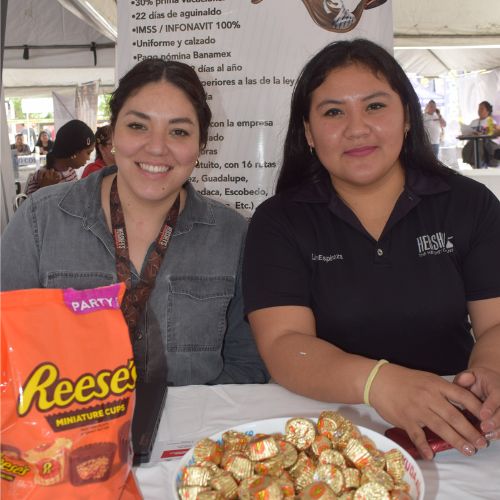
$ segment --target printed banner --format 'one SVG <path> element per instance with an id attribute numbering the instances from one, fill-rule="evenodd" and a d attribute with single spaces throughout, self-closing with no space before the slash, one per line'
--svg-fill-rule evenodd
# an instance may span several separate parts
<path id="1" fill-rule="evenodd" d="M 195 188 L 205 195 L 216 198 L 249 217 L 257 205 L 273 194 L 286 130 L 292 89 L 300 71 L 308 59 L 331 41 L 361 37 L 370 39 L 392 51 L 393 41 L 392 8 L 390 0 L 118 0 L 117 77 L 121 76 L 136 63 L 146 58 L 157 57 L 185 62 L 196 69 L 205 87 L 213 115 L 207 146 L 191 179 Z"/>

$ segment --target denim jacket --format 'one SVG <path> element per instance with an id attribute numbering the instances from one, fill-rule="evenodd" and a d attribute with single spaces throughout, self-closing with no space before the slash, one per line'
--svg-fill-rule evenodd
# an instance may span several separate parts
<path id="1" fill-rule="evenodd" d="M 267 381 L 267 373 L 258 353 L 248 325 L 243 316 L 241 285 L 241 261 L 247 223 L 241 215 L 220 203 L 202 196 L 188 182 L 185 208 L 179 216 L 175 230 L 144 312 L 138 334 L 134 340 L 134 351 L 139 375 L 147 381 L 166 356 L 168 365 L 167 381 L 171 385 L 219 383 L 261 383 Z M 1 262 L 1 290 L 35 288 L 92 288 L 117 282 L 114 245 L 101 205 L 101 182 L 103 177 L 115 173 L 117 167 L 109 167 L 79 181 L 44 188 L 33 194 L 20 206 L 2 235 Z M 133 280 L 138 280 L 137 271 L 132 267 Z M 159 348 L 156 338 L 162 339 L 164 349 Z"/>

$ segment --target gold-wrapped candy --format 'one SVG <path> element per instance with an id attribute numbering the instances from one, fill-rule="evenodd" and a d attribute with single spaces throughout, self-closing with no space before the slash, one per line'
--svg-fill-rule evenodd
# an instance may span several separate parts
<path id="1" fill-rule="evenodd" d="M 337 450 L 329 449 L 331 450 L 325 450 L 319 455 L 318 462 L 321 464 L 331 464 L 337 466 L 341 468 L 346 468 L 346 462 L 345 458 L 343 454 Z"/>
<path id="2" fill-rule="evenodd" d="M 350 467 L 343 469 L 344 479 L 344 485 L 345 489 L 355 489 L 359 487 L 361 479 L 361 474 L 359 470 L 355 468 Z"/>
<path id="3" fill-rule="evenodd" d="M 247 479 L 241 483 L 238 489 L 238 498 L 241 500 L 257 500 L 261 499 L 272 500 L 282 500 L 283 496 L 279 484 L 276 479 L 269 476 L 256 476 Z"/>
<path id="4" fill-rule="evenodd" d="M 332 489 L 335 494 L 340 494 L 344 490 L 344 486 L 345 482 L 343 472 L 340 468 L 330 464 L 320 464 L 316 469 L 313 477 L 315 481 L 318 481 L 326 483 Z"/>
<path id="5" fill-rule="evenodd" d="M 314 424 L 310 420 L 303 418 L 293 418 L 288 420 L 285 426 L 285 439 L 296 447 L 300 451 L 304 450 L 311 446 L 316 436 L 316 429 Z"/>
<path id="6" fill-rule="evenodd" d="M 275 456 L 279 453 L 279 448 L 274 438 L 270 436 L 261 437 L 250 440 L 248 444 L 248 454 L 249 458 L 253 461 L 260 461 L 265 460 L 271 458 Z"/>
<path id="7" fill-rule="evenodd" d="M 213 475 L 212 471 L 207 467 L 194 465 L 185 467 L 182 472 L 182 477 L 181 481 L 184 486 L 208 486 Z"/>
<path id="8" fill-rule="evenodd" d="M 223 472 L 223 474 L 217 476 L 212 479 L 210 483 L 210 487 L 215 490 L 221 493 L 225 499 L 230 500 L 236 499 L 237 497 L 238 484 L 232 475 L 228 472 Z"/>
<path id="9" fill-rule="evenodd" d="M 237 481 L 240 481 L 253 475 L 253 464 L 251 460 L 246 456 L 242 454 L 235 453 L 229 457 L 227 461 L 224 466 L 224 469 L 229 472 L 234 476 Z"/>
<path id="10" fill-rule="evenodd" d="M 211 477 L 215 477 L 219 475 L 224 473 L 224 470 L 214 463 L 209 461 L 205 461 L 197 464 L 198 465 L 202 467 L 208 468 L 211 471 L 212 475 Z"/>
<path id="11" fill-rule="evenodd" d="M 295 498 L 295 486 L 292 478 L 288 472 L 284 471 L 282 475 L 276 479 L 279 485 L 284 498 Z"/>
<path id="12" fill-rule="evenodd" d="M 245 450 L 250 438 L 249 436 L 243 433 L 236 431 L 230 430 L 222 433 L 222 438 L 224 450 L 234 450 L 241 451 Z"/>
<path id="13" fill-rule="evenodd" d="M 256 462 L 254 466 L 254 470 L 256 474 L 267 475 L 278 477 L 284 472 L 283 458 L 281 453 L 266 460 Z"/>
<path id="14" fill-rule="evenodd" d="M 240 432 L 228 431 L 223 434 L 222 446 L 209 439 L 199 441 L 196 446 L 196 454 L 191 465 L 183 468 L 178 491 L 181 500 L 247 500 L 320 499 L 337 498 L 343 500 L 410 500 L 410 485 L 404 481 L 405 473 L 403 453 L 395 449 L 385 452 L 378 450 L 373 440 L 360 434 L 359 430 L 353 423 L 336 412 L 327 411 L 321 413 L 317 426 L 306 418 L 292 418 L 287 421 L 284 433 L 258 434 L 251 438 Z"/>
<path id="15" fill-rule="evenodd" d="M 290 475 L 294 478 L 295 482 L 296 490 L 301 491 L 302 489 L 313 481 L 314 474 L 316 467 L 312 459 L 303 452 L 300 452 L 297 459 L 296 463 L 289 469 Z"/>
<path id="16" fill-rule="evenodd" d="M 356 490 L 354 494 L 354 500 L 390 500 L 390 494 L 388 490 L 381 485 L 373 482 L 368 482 L 370 483 L 366 483 Z"/>
<path id="17" fill-rule="evenodd" d="M 340 437 L 343 432 L 342 428 L 346 420 L 341 414 L 335 411 L 322 411 L 318 419 L 317 424 L 318 433 L 327 437 L 332 441 Z"/>
<path id="18" fill-rule="evenodd" d="M 368 451 L 361 443 L 358 439 L 351 438 L 344 449 L 344 453 L 347 458 L 359 469 L 366 467 L 372 460 L 372 456 Z"/>
<path id="19" fill-rule="evenodd" d="M 298 498 L 301 500 L 335 500 L 338 498 L 331 488 L 327 484 L 323 482 L 317 481 L 305 487 L 300 494 Z"/>
<path id="20" fill-rule="evenodd" d="M 211 490 L 209 491 L 205 491 L 201 492 L 197 495 L 196 500 L 225 500 L 226 497 L 225 497 L 220 493 L 216 491 Z"/>
<path id="21" fill-rule="evenodd" d="M 310 447 L 311 451 L 317 457 L 319 457 L 323 451 L 332 449 L 332 444 L 331 440 L 327 437 L 323 435 L 317 435 L 314 440 Z"/>
<path id="22" fill-rule="evenodd" d="M 207 461 L 213 462 L 218 465 L 221 461 L 222 453 L 222 449 L 220 444 L 208 438 L 206 438 L 201 440 L 196 443 L 193 452 L 193 456 L 196 463 Z"/>
<path id="23" fill-rule="evenodd" d="M 283 467 L 288 468 L 295 464 L 296 460 L 297 462 L 298 453 L 297 449 L 290 443 L 284 440 L 279 440 L 277 442 L 281 455 L 283 459 Z"/>
<path id="24" fill-rule="evenodd" d="M 210 491 L 210 489 L 206 487 L 196 486 L 183 486 L 178 489 L 179 498 L 182 500 L 197 500 L 198 496 L 201 492 Z"/>
<path id="25" fill-rule="evenodd" d="M 402 481 L 404 477 L 405 471 L 404 462 L 404 458 L 402 454 L 398 449 L 392 449 L 384 453 L 386 464 L 386 470 L 392 477 L 396 483 Z"/>
<path id="26" fill-rule="evenodd" d="M 382 485 L 388 490 L 394 489 L 394 483 L 393 479 L 390 474 L 385 471 L 378 468 L 372 465 L 369 465 L 363 469 L 361 477 L 361 485 L 370 482 L 375 482 Z"/>

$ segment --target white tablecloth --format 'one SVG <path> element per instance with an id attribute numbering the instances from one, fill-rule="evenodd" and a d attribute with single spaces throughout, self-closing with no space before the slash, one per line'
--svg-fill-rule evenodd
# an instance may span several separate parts
<path id="1" fill-rule="evenodd" d="M 365 405 L 344 405 L 324 403 L 296 395 L 275 384 L 257 385 L 193 386 L 169 388 L 166 405 L 160 425 L 151 463 L 136 468 L 136 475 L 145 500 L 171 500 L 171 492 L 179 460 L 159 460 L 165 450 L 188 447 L 195 441 L 239 424 L 269 418 L 294 416 L 317 417 L 322 410 L 329 409 L 337 410 L 357 424 L 382 433 L 390 426 L 371 408 Z M 500 500 L 500 442 L 496 441 L 473 457 L 466 457 L 454 450 L 438 453 L 433 461 L 419 461 L 425 480 L 426 500 L 488 499 Z"/>

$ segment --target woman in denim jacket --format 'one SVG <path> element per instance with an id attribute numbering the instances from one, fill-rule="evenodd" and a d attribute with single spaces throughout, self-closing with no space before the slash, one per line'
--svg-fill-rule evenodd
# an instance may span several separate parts
<path id="1" fill-rule="evenodd" d="M 5 230 L 2 239 L 2 289 L 51 288 L 92 288 L 124 280 L 131 298 L 127 306 L 122 305 L 129 326 L 139 378 L 145 381 L 165 377 L 170 385 L 234 383 L 263 383 L 268 378 L 243 315 L 240 277 L 242 253 L 247 226 L 245 219 L 233 210 L 196 192 L 188 180 L 206 143 L 211 114 L 203 87 L 194 70 L 183 63 L 153 59 L 136 64 L 120 81 L 110 103 L 114 150 L 116 164 L 75 183 L 66 183 L 41 189 L 22 204 Z M 139 301 L 132 294 L 145 288 L 150 294 L 133 320 Z M 161 259 L 161 245 L 169 245 Z"/>

